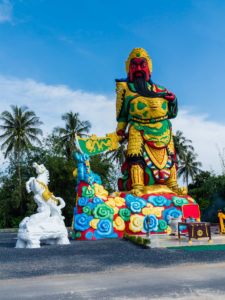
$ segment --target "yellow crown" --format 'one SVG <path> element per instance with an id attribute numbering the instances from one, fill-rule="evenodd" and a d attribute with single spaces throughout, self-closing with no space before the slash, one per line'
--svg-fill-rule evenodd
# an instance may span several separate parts
<path id="1" fill-rule="evenodd" d="M 134 48 L 129 55 L 129 56 L 126 62 L 126 70 L 127 74 L 129 72 L 129 68 L 131 59 L 136 58 L 137 58 L 141 57 L 146 58 L 150 72 L 152 72 L 152 62 L 147 52 L 142 48 Z"/>

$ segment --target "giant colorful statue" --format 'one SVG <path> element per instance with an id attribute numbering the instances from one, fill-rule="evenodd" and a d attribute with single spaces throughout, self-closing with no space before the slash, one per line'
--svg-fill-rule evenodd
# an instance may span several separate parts
<path id="1" fill-rule="evenodd" d="M 172 128 L 170 120 L 178 115 L 177 100 L 174 94 L 160 85 L 153 83 L 151 77 L 152 63 L 146 51 L 141 48 L 134 48 L 130 54 L 126 62 L 127 79 L 116 80 L 116 90 L 117 96 L 116 105 L 117 125 L 116 132 L 108 134 L 103 139 L 93 135 L 88 138 L 81 138 L 77 136 L 76 141 L 82 154 L 75 154 L 75 158 L 78 162 L 78 167 L 74 174 L 77 178 L 77 196 L 73 222 L 74 237 L 78 239 L 94 239 L 122 237 L 125 230 L 129 234 L 144 234 L 148 231 L 147 220 L 150 220 L 150 233 L 171 233 L 172 229 L 171 220 L 176 223 L 185 220 L 184 211 L 189 211 L 192 216 L 195 210 L 200 211 L 195 200 L 188 196 L 184 188 L 178 188 L 176 169 L 176 156 L 173 141 Z M 118 149 L 119 143 L 128 140 L 125 162 L 122 167 L 123 177 L 118 180 L 119 191 L 110 196 L 102 185 L 99 177 L 90 170 L 89 155 L 98 154 L 105 151 Z"/>
<path id="2" fill-rule="evenodd" d="M 116 104 L 117 126 L 116 133 L 107 134 L 106 138 L 97 138 L 94 134 L 91 138 L 83 139 L 78 139 L 78 143 L 81 149 L 81 151 L 90 155 L 118 148 L 118 143 L 128 139 L 128 145 L 127 149 L 126 160 L 122 168 L 123 177 L 119 181 L 119 191 L 130 191 L 136 195 L 142 195 L 151 192 L 172 192 L 183 195 L 186 192 L 184 188 L 178 188 L 176 170 L 176 158 L 173 141 L 171 119 L 176 117 L 178 111 L 177 100 L 174 94 L 158 84 L 154 84 L 151 78 L 152 67 L 152 63 L 146 51 L 141 48 L 134 48 L 130 54 L 126 62 L 126 71 L 128 75 L 126 79 L 116 80 L 116 89 L 117 97 Z"/>
<path id="3" fill-rule="evenodd" d="M 178 189 L 175 162 L 175 155 L 172 132 L 171 119 L 176 117 L 178 111 L 177 104 L 177 100 L 174 94 L 158 84 L 154 84 L 151 78 L 152 66 L 152 62 L 145 50 L 141 48 L 134 48 L 130 54 L 126 62 L 126 71 L 128 75 L 127 79 L 123 80 L 117 80 L 116 87 L 117 96 L 116 109 L 118 125 L 116 131 L 123 141 L 126 137 L 126 131 L 128 127 L 128 144 L 126 161 L 122 168 L 123 177 L 119 182 L 119 190 L 132 190 L 134 194 L 138 194 L 146 192 L 145 186 L 149 186 L 155 184 L 165 184 L 173 191 L 179 194 L 182 191 Z"/>

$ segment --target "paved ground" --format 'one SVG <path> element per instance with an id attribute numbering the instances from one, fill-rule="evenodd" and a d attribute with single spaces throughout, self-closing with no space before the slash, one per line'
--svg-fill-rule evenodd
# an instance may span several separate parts
<path id="1" fill-rule="evenodd" d="M 191 266 L 180 265 L 171 267 L 154 269 L 150 268 L 142 268 L 130 266 L 125 267 L 109 272 L 88 273 L 52 276 L 37 277 L 21 279 L 0 280 L 0 300 L 23 300 L 30 299 L 34 300 L 79 299 L 145 299 L 170 300 L 174 299 L 191 300 L 197 300 L 201 299 L 208 300 L 225 300 L 225 273 L 224 275 L 225 262 L 220 265 L 216 264 L 204 265 L 189 265 Z"/>
<path id="2" fill-rule="evenodd" d="M 169 299 L 173 297 L 184 299 L 188 295 L 190 300 L 200 295 L 205 295 L 197 299 L 212 299 L 216 292 L 217 299 L 225 299 L 225 251 L 188 252 L 184 250 L 170 250 L 166 248 L 143 249 L 127 241 L 121 240 L 81 241 L 71 241 L 71 245 L 63 246 L 45 246 L 40 249 L 15 249 L 16 234 L 10 233 L 0 233 L 0 299 L 103 299 L 122 298 L 129 299 L 133 298 L 152 299 Z"/>

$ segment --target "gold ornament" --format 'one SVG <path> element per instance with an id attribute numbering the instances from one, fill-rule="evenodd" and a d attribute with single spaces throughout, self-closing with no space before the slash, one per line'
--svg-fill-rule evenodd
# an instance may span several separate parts
<path id="1" fill-rule="evenodd" d="M 58 204 L 58 200 L 54 197 L 53 198 L 53 193 L 51 193 L 48 187 L 48 185 L 47 187 L 44 183 L 37 180 L 37 182 L 45 188 L 44 193 L 43 191 L 42 195 L 45 201 L 49 201 L 50 199 L 54 201 L 56 204 L 56 205 Z"/>

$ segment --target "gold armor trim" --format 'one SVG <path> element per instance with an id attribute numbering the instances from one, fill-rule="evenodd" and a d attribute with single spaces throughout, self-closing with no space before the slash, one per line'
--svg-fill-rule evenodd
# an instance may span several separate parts
<path id="1" fill-rule="evenodd" d="M 127 82 L 117 82 L 116 85 L 116 92 L 117 96 L 116 103 L 116 116 L 118 119 L 121 110 L 122 108 L 123 103 L 126 92 L 128 88 L 127 86 Z"/>
<path id="2" fill-rule="evenodd" d="M 118 137 L 116 133 L 108 133 L 107 135 L 106 133 L 106 138 L 109 138 L 111 141 L 111 145 L 109 149 L 111 151 L 117 149 L 118 149 Z"/>
<path id="3" fill-rule="evenodd" d="M 168 160 L 168 156 L 166 148 L 161 149 L 157 149 L 150 147 L 146 144 L 145 145 L 145 149 L 149 157 L 154 164 L 158 169 L 163 169 L 165 167 Z"/>
<path id="4" fill-rule="evenodd" d="M 167 147 L 170 153 L 174 153 L 175 151 L 173 138 L 173 134 L 171 130 L 171 138 L 170 142 Z"/>
<path id="5" fill-rule="evenodd" d="M 161 121 L 168 119 L 168 117 L 166 114 L 165 116 L 154 118 L 155 121 L 154 122 L 150 119 L 142 119 L 132 116 L 131 120 L 135 122 L 137 122 L 141 124 L 149 124 Z"/>
<path id="6" fill-rule="evenodd" d="M 145 134 L 143 135 L 144 139 L 150 141 L 154 142 L 155 146 L 158 148 L 164 147 L 166 145 L 170 142 L 171 138 L 170 133 L 171 135 L 171 131 L 168 129 L 167 129 L 164 134 L 160 136 L 156 136 L 149 134 Z M 163 142 L 161 141 L 163 138 Z"/>
<path id="7" fill-rule="evenodd" d="M 175 192 L 168 187 L 168 186 L 160 184 L 154 184 L 149 186 L 145 186 L 143 187 L 138 189 L 136 186 L 136 188 L 131 190 L 132 191 L 127 191 L 115 192 L 116 197 L 121 195 L 121 193 L 125 193 L 132 194 L 136 196 L 140 196 L 150 194 L 164 194 L 162 193 L 175 194 L 176 196 L 176 192 Z"/>
<path id="8" fill-rule="evenodd" d="M 134 48 L 129 55 L 129 56 L 126 62 L 126 73 L 130 72 L 129 71 L 129 68 L 131 59 L 136 58 L 137 58 L 141 57 L 146 58 L 148 64 L 149 70 L 151 73 L 152 71 L 152 62 L 147 52 L 142 48 Z"/>
<path id="9" fill-rule="evenodd" d="M 132 187 L 135 188 L 139 188 L 144 186 L 144 170 L 138 165 L 132 165 L 131 168 L 130 173 L 131 171 L 131 177 Z"/>
<path id="10" fill-rule="evenodd" d="M 53 193 L 51 193 L 48 187 L 49 186 L 47 186 L 42 182 L 37 180 L 37 182 L 45 188 L 44 193 L 43 191 L 42 195 L 45 201 L 48 201 L 49 199 L 53 200 L 56 204 L 56 205 L 58 204 L 58 200 L 54 197 L 53 198 Z"/>
<path id="11" fill-rule="evenodd" d="M 141 155 L 142 153 L 143 138 L 142 137 L 140 132 L 132 125 L 131 125 L 129 129 L 129 140 L 127 148 L 127 154 L 128 156 Z"/>
<path id="12" fill-rule="evenodd" d="M 120 130 L 125 131 L 127 124 L 127 122 L 118 122 L 117 129 L 116 127 L 116 132 L 118 132 Z"/>

